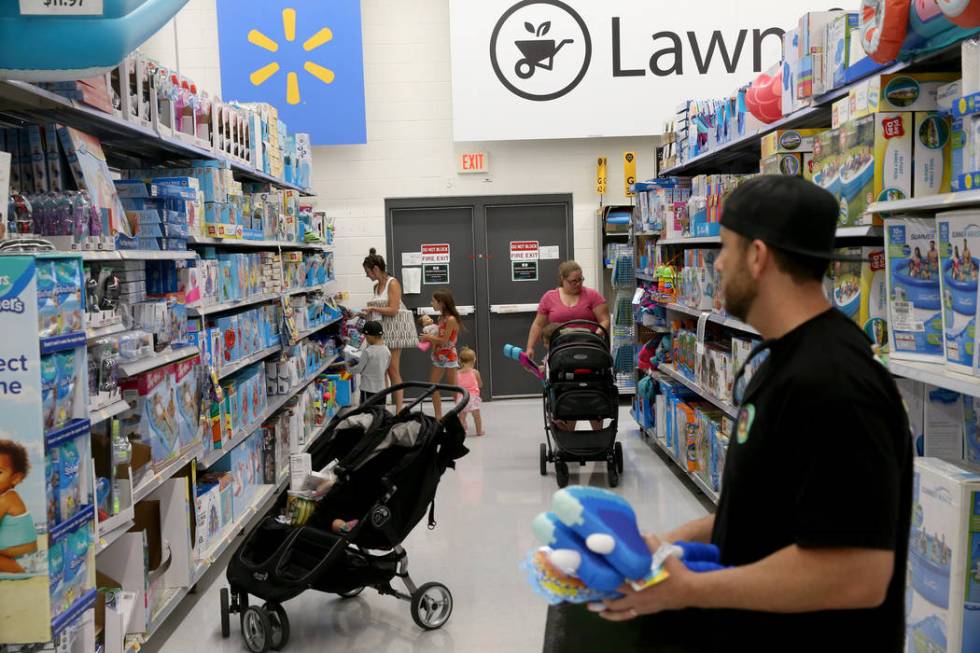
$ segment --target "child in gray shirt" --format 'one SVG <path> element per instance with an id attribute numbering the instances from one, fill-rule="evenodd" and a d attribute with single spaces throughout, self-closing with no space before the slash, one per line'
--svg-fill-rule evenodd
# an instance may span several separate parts
<path id="1" fill-rule="evenodd" d="M 383 329 L 381 323 L 376 321 L 369 321 L 364 326 L 363 331 L 368 345 L 360 354 L 359 360 L 351 369 L 351 374 L 361 374 L 360 389 L 360 403 L 363 404 L 376 394 L 388 388 L 387 373 L 391 360 L 391 354 L 383 339 Z"/>

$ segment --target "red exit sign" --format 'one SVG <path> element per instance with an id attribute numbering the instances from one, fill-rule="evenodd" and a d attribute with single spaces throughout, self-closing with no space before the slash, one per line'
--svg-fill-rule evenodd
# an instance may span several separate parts
<path id="1" fill-rule="evenodd" d="M 485 153 L 480 152 L 476 153 L 465 153 L 460 156 L 460 166 L 459 170 L 460 174 L 476 174 L 489 172 L 489 156 Z"/>

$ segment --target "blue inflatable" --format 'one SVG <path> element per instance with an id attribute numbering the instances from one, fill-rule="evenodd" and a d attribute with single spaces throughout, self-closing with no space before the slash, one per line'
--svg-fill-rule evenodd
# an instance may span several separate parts
<path id="1" fill-rule="evenodd" d="M 19 2 L 0 2 L 0 78 L 30 81 L 67 81 L 92 77 L 116 67 L 123 59 L 157 32 L 186 4 L 188 0 L 104 0 L 102 15 L 71 15 L 53 16 L 21 15 Z"/>

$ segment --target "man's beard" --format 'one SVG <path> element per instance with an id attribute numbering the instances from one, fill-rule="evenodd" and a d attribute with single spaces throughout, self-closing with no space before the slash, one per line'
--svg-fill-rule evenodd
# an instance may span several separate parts
<path id="1" fill-rule="evenodd" d="M 725 306 L 728 313 L 739 320 L 746 321 L 750 310 L 758 295 L 758 285 L 752 278 L 744 262 L 725 284 L 724 291 Z"/>

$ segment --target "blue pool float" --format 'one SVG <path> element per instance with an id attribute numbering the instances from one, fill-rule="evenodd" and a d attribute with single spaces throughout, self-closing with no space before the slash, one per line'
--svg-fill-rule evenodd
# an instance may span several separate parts
<path id="1" fill-rule="evenodd" d="M 110 70 L 162 28 L 189 0 L 104 0 L 103 15 L 21 16 L 18 2 L 0 2 L 0 78 L 39 82 L 66 81 L 89 78 Z"/>

